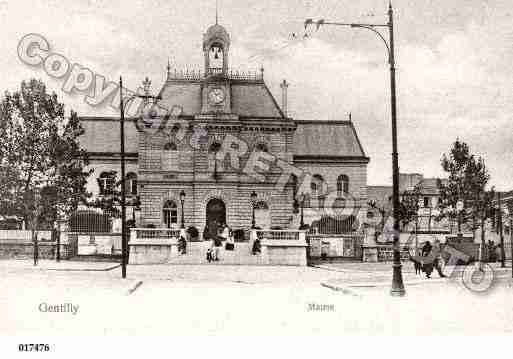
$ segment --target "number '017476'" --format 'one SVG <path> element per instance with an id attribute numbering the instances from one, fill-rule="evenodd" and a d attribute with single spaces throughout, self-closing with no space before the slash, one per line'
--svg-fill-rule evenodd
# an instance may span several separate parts
<path id="1" fill-rule="evenodd" d="M 19 344 L 17 349 L 21 352 L 46 352 L 50 351 L 50 347 L 49 344 Z"/>

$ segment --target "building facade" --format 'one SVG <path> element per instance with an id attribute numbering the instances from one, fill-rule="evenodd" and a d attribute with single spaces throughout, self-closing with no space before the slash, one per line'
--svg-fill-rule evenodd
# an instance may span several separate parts
<path id="1" fill-rule="evenodd" d="M 159 93 L 159 101 L 147 100 L 139 116 L 127 120 L 125 128 L 125 146 L 127 162 L 127 192 L 130 198 L 139 197 L 140 206 L 128 209 L 128 217 L 135 217 L 138 227 L 180 227 L 183 218 L 185 227 L 194 226 L 202 233 L 214 230 L 220 224 L 226 224 L 235 229 L 252 227 L 254 209 L 256 226 L 264 228 L 297 229 L 300 221 L 300 207 L 304 207 L 303 214 L 305 224 L 330 214 L 329 207 L 351 207 L 350 212 L 363 219 L 367 211 L 367 165 L 369 160 L 364 151 L 351 121 L 323 121 L 318 119 L 298 120 L 287 116 L 287 83 L 282 83 L 281 107 L 265 83 L 263 69 L 255 74 L 240 73 L 229 69 L 230 36 L 223 26 L 216 24 L 208 28 L 203 37 L 204 70 L 195 72 L 172 71 L 168 65 L 166 80 Z M 109 195 L 108 187 L 113 185 L 106 174 L 110 171 L 119 172 L 119 120 L 115 118 L 93 117 L 81 117 L 85 132 L 81 142 L 88 152 L 94 172 L 89 180 L 88 189 L 99 197 Z"/>

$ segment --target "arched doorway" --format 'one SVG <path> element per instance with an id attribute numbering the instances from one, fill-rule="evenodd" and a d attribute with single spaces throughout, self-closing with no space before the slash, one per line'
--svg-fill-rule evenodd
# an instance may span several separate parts
<path id="1" fill-rule="evenodd" d="M 207 204 L 206 209 L 206 232 L 210 236 L 217 235 L 217 231 L 220 225 L 226 223 L 226 208 L 224 202 L 219 199 L 215 198 L 210 200 Z"/>

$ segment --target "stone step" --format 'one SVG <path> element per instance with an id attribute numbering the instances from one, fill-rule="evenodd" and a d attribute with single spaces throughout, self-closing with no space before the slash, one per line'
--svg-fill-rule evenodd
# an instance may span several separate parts
<path id="1" fill-rule="evenodd" d="M 254 265 L 265 264 L 262 255 L 254 255 L 251 253 L 250 244 L 246 242 L 247 243 L 235 243 L 235 247 L 233 251 L 228 251 L 224 249 L 224 246 L 219 249 L 219 261 L 214 262 L 212 263 L 227 264 L 232 264 L 237 265 L 241 264 L 248 265 Z M 209 263 L 206 259 L 206 252 L 211 245 L 210 242 L 189 242 L 187 248 L 186 254 L 176 256 L 169 260 L 169 264 L 200 264 Z"/>

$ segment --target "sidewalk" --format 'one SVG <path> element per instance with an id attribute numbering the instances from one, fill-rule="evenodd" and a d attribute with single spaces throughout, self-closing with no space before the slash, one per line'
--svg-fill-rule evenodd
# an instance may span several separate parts
<path id="1" fill-rule="evenodd" d="M 340 273 L 340 277 L 335 279 L 329 279 L 321 282 L 322 286 L 338 291 L 346 291 L 351 292 L 350 288 L 377 288 L 390 286 L 392 278 L 392 263 L 340 263 L 335 265 L 331 264 L 316 266 L 318 268 L 333 272 Z M 455 282 L 461 279 L 467 266 L 445 266 L 443 272 L 448 276 L 444 278 L 439 277 L 436 271 L 433 272 L 430 279 L 426 278 L 424 273 L 417 275 L 414 271 L 413 265 L 410 263 L 403 262 L 402 269 L 403 282 L 405 286 Z M 488 263 L 493 270 L 496 280 L 508 280 L 511 276 L 511 263 L 506 263 L 506 268 L 501 268 L 499 263 Z M 474 266 L 475 264 L 469 265 Z"/>
<path id="2" fill-rule="evenodd" d="M 118 267 L 122 264 L 113 262 L 89 262 L 79 261 L 61 260 L 59 263 L 54 260 L 39 260 L 37 266 L 34 266 L 33 261 L 28 259 L 18 260 L 7 259 L 3 260 L 0 260 L 0 270 L 7 270 L 5 271 L 14 270 L 28 270 L 35 271 L 33 270 L 50 271 L 109 271 Z"/>

